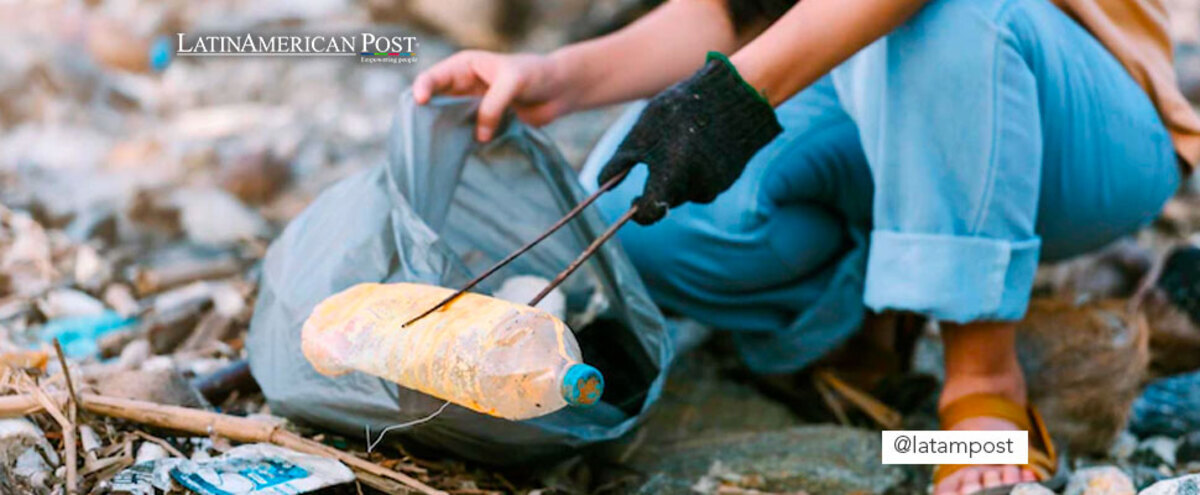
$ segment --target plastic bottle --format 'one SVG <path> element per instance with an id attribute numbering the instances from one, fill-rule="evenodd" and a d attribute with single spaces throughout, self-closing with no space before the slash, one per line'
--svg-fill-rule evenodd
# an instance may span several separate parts
<path id="1" fill-rule="evenodd" d="M 430 285 L 407 283 L 385 284 L 363 283 L 324 299 L 313 311 L 302 328 L 302 352 L 320 373 L 333 376 L 355 370 L 370 374 L 486 414 L 514 420 L 526 419 L 551 413 L 566 406 L 589 406 L 599 400 L 603 390 L 603 378 L 598 370 L 582 362 L 578 343 L 564 323 L 542 310 L 468 292 L 437 311 L 402 329 L 401 325 L 451 294 L 453 290 Z"/>

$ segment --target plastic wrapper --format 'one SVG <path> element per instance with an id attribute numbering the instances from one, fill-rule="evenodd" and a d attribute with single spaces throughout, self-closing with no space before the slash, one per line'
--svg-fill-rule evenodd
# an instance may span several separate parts
<path id="1" fill-rule="evenodd" d="M 236 447 L 217 457 L 200 461 L 172 458 L 165 458 L 139 463 L 118 473 L 112 480 L 112 491 L 137 495 L 152 495 L 157 492 L 166 492 L 181 487 L 199 495 L 290 495 L 304 493 L 351 482 L 355 477 L 351 470 L 336 460 L 297 452 L 268 444 L 249 444 Z"/>

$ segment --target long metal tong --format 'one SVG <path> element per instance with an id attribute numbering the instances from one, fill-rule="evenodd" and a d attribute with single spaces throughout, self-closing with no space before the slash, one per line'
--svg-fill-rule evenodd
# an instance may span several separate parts
<path id="1" fill-rule="evenodd" d="M 403 324 L 401 328 L 406 327 L 443 307 L 463 294 L 547 238 L 569 222 L 604 193 L 610 190 L 623 180 L 630 171 L 627 170 L 606 182 L 537 237 L 510 254 L 470 281 L 458 290 L 435 305 Z M 574 272 L 626 223 L 633 217 L 637 210 L 637 206 L 632 206 L 597 238 L 538 294 L 529 302 L 528 306 L 536 306 L 540 301 Z"/>

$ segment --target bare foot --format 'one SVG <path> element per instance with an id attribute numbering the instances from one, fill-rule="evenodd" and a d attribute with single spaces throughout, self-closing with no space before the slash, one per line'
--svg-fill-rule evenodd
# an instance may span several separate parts
<path id="1" fill-rule="evenodd" d="M 943 340 L 945 347 L 946 380 L 938 405 L 943 407 L 961 397 L 976 393 L 988 393 L 1002 395 L 1019 404 L 1026 403 L 1026 386 L 1016 358 L 1015 345 L 1015 325 L 1011 323 L 978 322 L 964 325 L 943 325 Z M 935 495 L 967 495 L 991 488 L 1038 480 L 1032 471 L 1017 466 L 982 465 L 964 468 L 944 478 L 934 489 Z M 1016 425 L 1003 419 L 988 417 L 979 417 L 965 420 L 953 426 L 952 430 L 1018 430 Z"/>

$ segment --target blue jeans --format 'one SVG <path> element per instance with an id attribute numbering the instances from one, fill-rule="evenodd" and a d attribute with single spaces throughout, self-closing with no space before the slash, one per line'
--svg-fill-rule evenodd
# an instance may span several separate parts
<path id="1" fill-rule="evenodd" d="M 866 308 L 915 311 L 943 321 L 1016 320 L 1024 315 L 1039 259 L 1060 259 L 1098 248 L 1152 220 L 1181 180 L 1170 138 L 1149 99 L 1117 61 L 1087 31 L 1045 0 L 933 0 L 903 26 L 857 53 L 829 75 L 776 108 L 785 131 L 753 158 L 739 180 L 713 203 L 682 205 L 656 226 L 625 226 L 619 237 L 657 301 L 666 308 L 731 331 L 746 362 L 760 373 L 796 370 L 835 347 L 859 327 Z M 581 173 L 585 187 L 596 188 L 596 174 L 639 115 L 638 104 L 603 137 Z M 599 199 L 600 208 L 612 219 L 625 210 L 645 182 L 645 167 L 638 167 L 619 188 Z"/>

